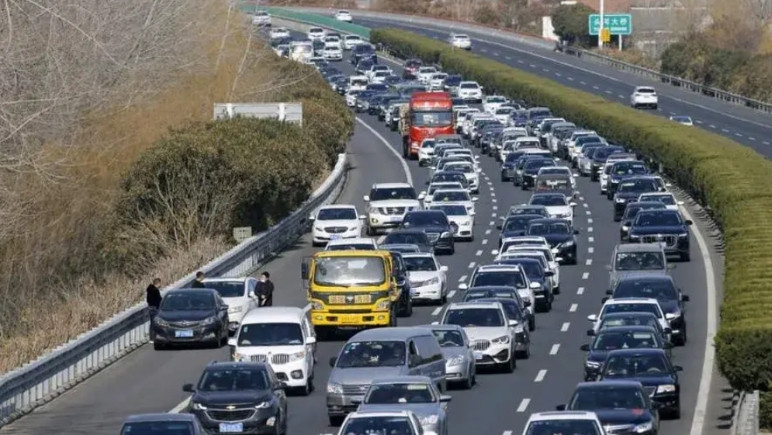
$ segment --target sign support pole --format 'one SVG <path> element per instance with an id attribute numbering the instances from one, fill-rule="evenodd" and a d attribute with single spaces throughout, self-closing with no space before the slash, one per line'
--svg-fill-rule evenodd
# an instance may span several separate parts
<path id="1" fill-rule="evenodd" d="M 604 20 L 604 6 L 605 1 L 604 0 L 600 0 L 599 23 L 598 40 L 598 46 L 599 48 L 603 48 L 603 36 Z"/>
<path id="2" fill-rule="evenodd" d="M 622 51 L 623 47 L 623 35 L 618 35 L 619 43 L 619 51 Z"/>

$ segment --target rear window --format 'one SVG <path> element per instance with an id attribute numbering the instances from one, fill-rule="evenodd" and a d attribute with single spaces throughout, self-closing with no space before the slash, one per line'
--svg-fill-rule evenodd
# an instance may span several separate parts
<path id="1" fill-rule="evenodd" d="M 646 94 L 651 94 L 655 93 L 655 90 L 652 88 L 640 88 L 636 91 L 639 93 Z"/>

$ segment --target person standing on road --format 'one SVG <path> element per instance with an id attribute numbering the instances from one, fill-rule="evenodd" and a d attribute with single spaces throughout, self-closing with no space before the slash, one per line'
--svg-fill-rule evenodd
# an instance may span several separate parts
<path id="1" fill-rule="evenodd" d="M 153 317 L 159 308 L 162 300 L 162 298 L 159 287 L 161 283 L 161 278 L 155 278 L 152 282 L 146 289 L 146 301 L 151 313 L 151 318 Z"/>
<path id="2" fill-rule="evenodd" d="M 272 306 L 272 297 L 274 289 L 274 285 L 270 279 L 270 274 L 267 272 L 263 272 L 260 277 L 256 289 L 256 293 L 260 299 L 260 306 Z"/>
<path id="3" fill-rule="evenodd" d="M 196 273 L 196 277 L 191 286 L 193 288 L 205 288 L 203 281 L 205 277 L 205 275 L 203 271 L 199 271 Z"/>

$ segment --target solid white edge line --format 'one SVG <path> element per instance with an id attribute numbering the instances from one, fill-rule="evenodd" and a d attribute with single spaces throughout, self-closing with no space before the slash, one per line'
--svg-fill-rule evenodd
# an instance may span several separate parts
<path id="1" fill-rule="evenodd" d="M 378 138 L 381 142 L 390 152 L 396 156 L 402 167 L 408 184 L 413 185 L 413 180 L 411 172 L 406 162 L 403 158 L 389 143 L 384 137 L 360 118 L 356 116 L 356 121 L 369 130 L 372 134 Z"/>
<path id="2" fill-rule="evenodd" d="M 181 413 L 181 411 L 187 407 L 192 397 L 188 397 L 179 404 L 169 411 L 168 413 L 172 414 Z"/>

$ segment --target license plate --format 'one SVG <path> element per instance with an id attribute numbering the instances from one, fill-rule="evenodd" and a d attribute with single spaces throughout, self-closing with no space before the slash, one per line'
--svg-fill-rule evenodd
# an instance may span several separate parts
<path id="1" fill-rule="evenodd" d="M 176 331 L 175 332 L 175 337 L 178 338 L 190 338 L 194 335 L 192 330 L 178 330 Z"/>
<path id="2" fill-rule="evenodd" d="M 219 428 L 219 432 L 222 433 L 239 433 L 243 432 L 243 423 L 220 423 Z"/>
<path id="3" fill-rule="evenodd" d="M 402 222 L 403 218 L 402 216 L 397 216 L 393 217 L 390 217 L 390 222 Z"/>
<path id="4" fill-rule="evenodd" d="M 330 236 L 330 240 L 337 240 L 341 238 L 341 236 L 336 234 Z"/>
<path id="5" fill-rule="evenodd" d="M 479 351 L 475 351 L 474 354 L 476 360 L 482 360 L 484 356 L 483 352 Z"/>
<path id="6" fill-rule="evenodd" d="M 358 316 L 352 315 L 341 315 L 339 318 L 341 323 L 354 324 L 359 323 L 359 319 Z"/>

